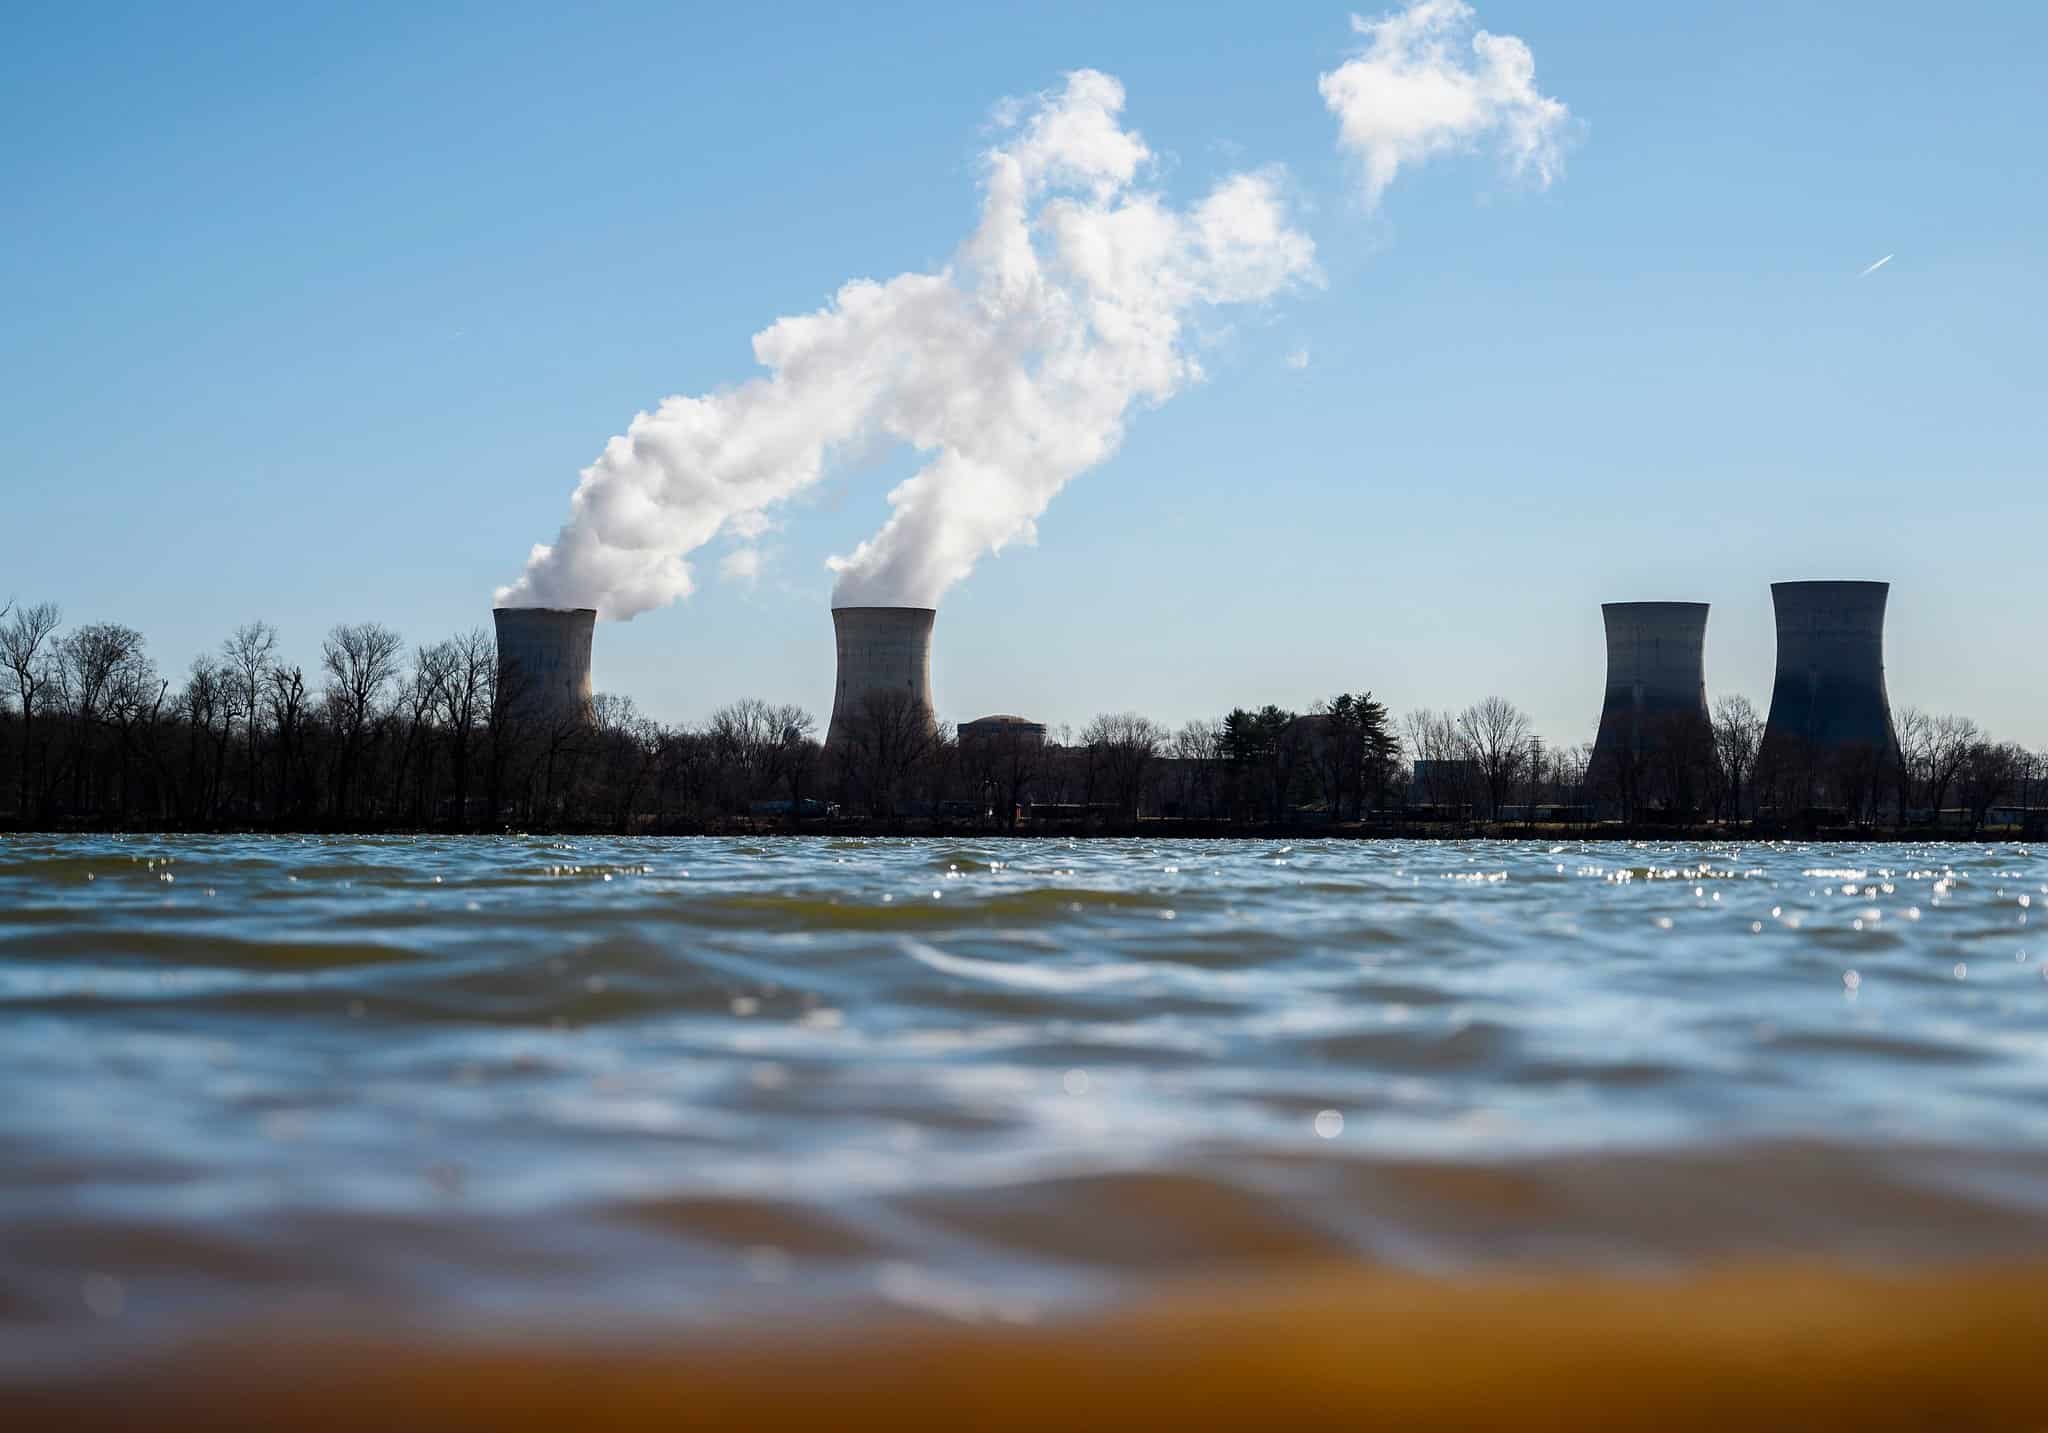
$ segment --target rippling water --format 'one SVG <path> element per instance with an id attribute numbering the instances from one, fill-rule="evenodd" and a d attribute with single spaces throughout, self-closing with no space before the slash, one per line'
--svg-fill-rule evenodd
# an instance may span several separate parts
<path id="1" fill-rule="evenodd" d="M 0 839 L 0 1349 L 17 1360 L 280 1316 L 603 1330 L 892 1306 L 949 1319 L 1022 1321 L 1144 1292 L 1163 1281 L 1334 1260 L 1428 1272 L 1505 1265 L 1664 1267 L 1726 1256 L 1825 1255 L 1879 1261 L 2039 1252 L 2048 1242 L 2048 855 L 1997 847 L 1323 842 L 84 838 Z"/>

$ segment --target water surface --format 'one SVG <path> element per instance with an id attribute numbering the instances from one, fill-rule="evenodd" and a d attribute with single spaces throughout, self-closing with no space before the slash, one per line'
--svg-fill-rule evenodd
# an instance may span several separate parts
<path id="1" fill-rule="evenodd" d="M 1886 1265 L 2048 1248 L 2047 857 L 2019 847 L 1199 841 L 0 838 L 0 1350 L 17 1365 L 258 1320 L 373 1321 L 377 1327 L 615 1330 L 731 1326 L 885 1306 L 915 1317 L 1005 1325 L 1100 1307 L 1177 1282 L 1340 1262 L 1428 1273 L 1524 1266 L 1666 1270 L 1730 1258 L 1823 1257 Z"/>

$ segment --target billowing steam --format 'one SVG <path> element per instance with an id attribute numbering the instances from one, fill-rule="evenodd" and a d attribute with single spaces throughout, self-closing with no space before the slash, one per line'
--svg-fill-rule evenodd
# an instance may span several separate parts
<path id="1" fill-rule="evenodd" d="M 1353 28 L 1365 41 L 1360 53 L 1318 80 L 1326 105 L 1340 121 L 1340 144 L 1362 160 L 1366 204 L 1374 207 L 1403 165 L 1414 165 L 1442 152 L 1470 149 L 1491 140 L 1514 170 L 1546 188 L 1562 167 L 1562 151 L 1571 117 L 1565 105 L 1536 89 L 1534 54 L 1521 38 L 1478 30 L 1473 9 L 1462 0 L 1411 0 L 1405 7 L 1373 19 L 1353 16 Z"/>
<path id="2" fill-rule="evenodd" d="M 981 222 L 944 270 L 848 283 L 822 310 L 778 320 L 753 340 L 766 375 L 705 397 L 672 397 L 635 419 L 580 476 L 569 520 L 552 546 L 535 546 L 522 578 L 497 594 L 501 605 L 595 606 L 603 618 L 623 619 L 689 594 L 694 584 L 686 556 L 721 534 L 744 542 L 768 528 L 772 509 L 819 480 L 833 460 L 901 441 L 919 452 L 924 466 L 887 495 L 894 511 L 879 533 L 830 565 L 838 574 L 833 605 L 932 605 L 986 553 L 1033 537 L 1035 521 L 1066 482 L 1115 453 L 1133 403 L 1164 401 L 1201 374 L 1188 346 L 1187 320 L 1202 307 L 1260 301 L 1314 275 L 1314 244 L 1290 225 L 1274 171 L 1231 174 L 1191 208 L 1177 209 L 1141 183 L 1152 157 L 1142 138 L 1119 123 L 1125 93 L 1113 77 L 1085 69 L 1009 117 L 1007 140 L 984 157 Z"/>

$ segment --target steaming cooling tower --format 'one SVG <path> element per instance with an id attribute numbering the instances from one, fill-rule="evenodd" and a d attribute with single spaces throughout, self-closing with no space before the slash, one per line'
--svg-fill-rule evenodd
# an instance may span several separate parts
<path id="1" fill-rule="evenodd" d="M 1664 759 L 1676 749 L 1689 761 L 1705 759 L 1704 740 L 1709 724 L 1703 673 L 1703 651 L 1709 604 L 1693 602 L 1603 603 L 1607 651 L 1606 689 L 1590 770 L 1595 780 L 1612 787 L 1623 786 L 1625 803 L 1670 801 L 1691 794 L 1672 790 L 1672 763 Z"/>
<path id="2" fill-rule="evenodd" d="M 1883 667 L 1883 630 L 1889 583 L 1861 581 L 1805 581 L 1772 584 L 1777 630 L 1777 667 L 1764 740 L 1766 749 L 1819 756 L 1862 749 L 1888 759 L 1896 748 Z"/>
<path id="3" fill-rule="evenodd" d="M 498 608 L 494 609 L 499 686 L 512 713 L 546 724 L 583 724 L 590 720 L 593 694 L 591 668 L 595 608 Z"/>
<path id="4" fill-rule="evenodd" d="M 906 700 L 928 725 L 936 725 L 931 678 L 931 644 L 936 612 L 932 608 L 871 606 L 833 608 L 837 653 L 837 680 L 826 745 L 838 746 L 867 714 L 900 706 Z"/>

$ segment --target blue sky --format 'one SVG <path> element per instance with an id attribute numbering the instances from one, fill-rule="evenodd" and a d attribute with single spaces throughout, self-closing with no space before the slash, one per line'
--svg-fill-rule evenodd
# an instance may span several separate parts
<path id="1" fill-rule="evenodd" d="M 1324 283 L 1219 315 L 1200 345 L 1205 381 L 1133 420 L 1120 452 L 1054 501 L 1033 546 L 984 560 L 940 610 L 935 684 L 946 717 L 1016 709 L 1071 723 L 1128 707 L 1171 721 L 1369 686 L 1398 710 L 1508 695 L 1554 740 L 1590 739 L 1602 684 L 1602 600 L 1709 600 L 1708 688 L 1769 697 L 1772 580 L 1870 576 L 1894 583 L 1887 657 L 1893 702 L 1972 714 L 2001 736 L 2048 745 L 2043 543 L 2048 533 L 2048 184 L 2048 11 L 2034 4 L 1691 6 L 1492 0 L 1478 22 L 1532 47 L 1540 89 L 1570 106 L 1575 132 L 1561 179 L 1540 189 L 1483 152 L 1404 169 L 1372 213 L 1316 86 L 1356 45 L 1343 6 L 937 7 L 10 7 L 0 54 L 0 591 L 143 627 L 167 672 L 259 615 L 309 667 L 330 624 L 374 617 L 423 642 L 487 620 L 490 596 L 562 522 L 577 472 L 643 407 L 754 377 L 750 338 L 779 316 L 815 309 L 845 280 L 941 266 L 974 225 L 991 107 L 1089 65 L 1123 80 L 1126 120 L 1161 158 L 1151 182 L 1184 203 L 1228 170 L 1284 164 L 1295 222 L 1315 239 Z M 836 474 L 785 512 L 756 583 L 720 583 L 706 560 L 694 597 L 599 630 L 597 680 L 665 719 L 693 719 L 742 694 L 829 708 L 832 654 L 825 561 L 875 530 L 907 456 Z"/>

